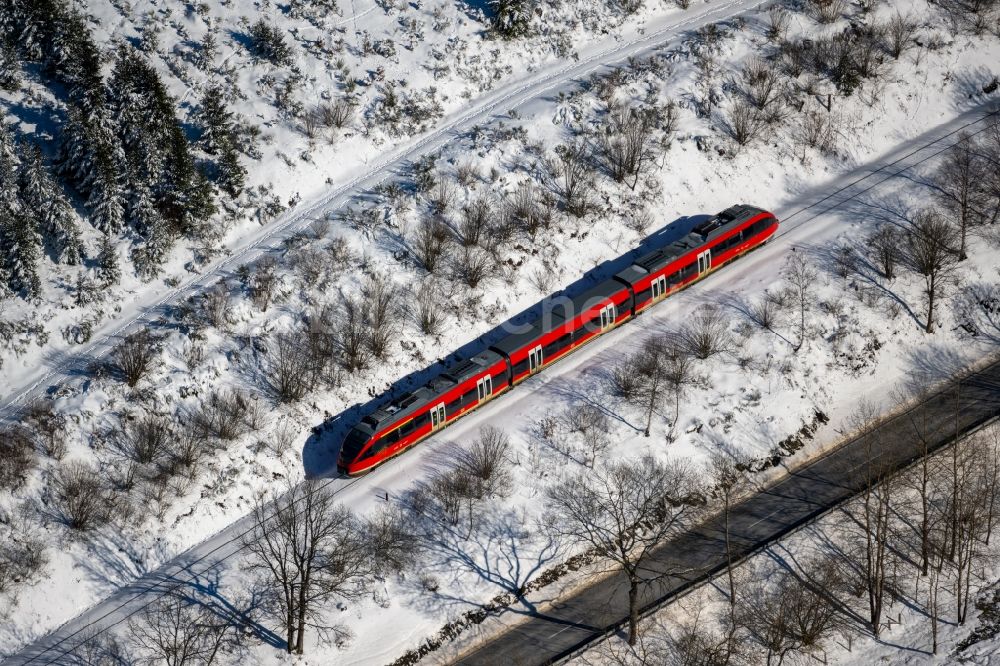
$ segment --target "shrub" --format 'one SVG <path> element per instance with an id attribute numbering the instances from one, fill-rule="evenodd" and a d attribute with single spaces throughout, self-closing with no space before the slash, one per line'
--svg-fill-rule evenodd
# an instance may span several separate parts
<path id="1" fill-rule="evenodd" d="M 137 333 L 127 336 L 114 352 L 114 361 L 117 369 L 129 387 L 133 387 L 147 374 L 151 367 L 156 353 L 156 345 L 153 337 L 146 329 Z"/>
<path id="2" fill-rule="evenodd" d="M 37 458 L 30 433 L 27 429 L 16 424 L 0 430 L 0 473 L 0 489 L 15 491 L 21 488 L 27 480 L 28 475 L 35 467 L 37 463 Z"/>
<path id="3" fill-rule="evenodd" d="M 107 523 L 113 514 L 114 508 L 114 495 L 102 484 L 102 477 L 94 467 L 79 461 L 72 461 L 61 466 L 56 475 L 53 485 L 55 496 L 55 505 L 64 523 L 71 528 L 80 531 L 86 531 Z"/>
<path id="4" fill-rule="evenodd" d="M 512 481 L 509 457 L 507 453 L 509 446 L 509 438 L 503 430 L 490 426 L 484 426 L 480 431 L 480 435 L 458 460 L 457 467 L 471 481 L 469 489 L 474 497 L 478 499 L 491 496 L 504 496 L 510 492 Z"/>

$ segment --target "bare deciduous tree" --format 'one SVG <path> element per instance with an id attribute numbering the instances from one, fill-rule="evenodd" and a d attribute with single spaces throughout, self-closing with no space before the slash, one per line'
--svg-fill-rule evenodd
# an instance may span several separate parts
<path id="1" fill-rule="evenodd" d="M 440 333 L 444 322 L 444 315 L 442 309 L 442 295 L 437 284 L 431 281 L 425 281 L 418 289 L 414 299 L 415 304 L 412 308 L 412 316 L 420 331 L 427 335 L 436 335 Z"/>
<path id="2" fill-rule="evenodd" d="M 878 410 L 873 404 L 862 401 L 850 419 L 852 428 L 862 439 L 866 460 L 860 472 L 862 485 L 856 519 L 861 531 L 860 539 L 857 548 L 860 552 L 853 555 L 859 586 L 867 597 L 869 627 L 874 636 L 878 637 L 882 629 L 886 595 L 893 583 L 894 568 L 892 562 L 895 550 L 892 540 L 893 534 L 890 519 L 894 510 L 893 503 L 894 491 L 898 481 L 889 475 L 892 470 L 886 468 L 883 458 L 885 444 L 878 426 Z"/>
<path id="3" fill-rule="evenodd" d="M 457 467 L 465 472 L 473 483 L 472 491 L 478 499 L 493 496 L 505 496 L 510 492 L 513 480 L 510 467 L 509 448 L 509 438 L 503 430 L 492 426 L 485 426 L 480 429 L 479 437 L 458 457 Z"/>
<path id="4" fill-rule="evenodd" d="M 487 194 L 472 199 L 468 204 L 462 207 L 459 225 L 459 235 L 463 244 L 468 246 L 481 244 L 483 235 L 488 229 L 491 216 L 496 204 Z"/>
<path id="5" fill-rule="evenodd" d="M 368 328 L 368 347 L 374 357 L 379 360 L 384 360 L 388 351 L 389 344 L 396 335 L 396 325 L 398 321 L 399 311 L 396 298 L 398 293 L 396 287 L 387 276 L 376 274 L 367 279 L 363 288 L 363 295 L 366 305 L 366 317 Z"/>
<path id="6" fill-rule="evenodd" d="M 191 415 L 192 425 L 199 430 L 203 437 L 213 437 L 221 440 L 228 441 L 238 438 L 256 425 L 254 419 L 260 407 L 255 398 L 239 389 L 213 391 Z"/>
<path id="7" fill-rule="evenodd" d="M 234 629 L 228 621 L 220 617 L 209 608 L 179 594 L 172 593 L 161 597 L 144 607 L 140 613 L 128 621 L 128 638 L 150 662 L 170 666 L 212 666 L 234 642 Z"/>
<path id="8" fill-rule="evenodd" d="M 773 576 L 756 575 L 751 577 L 752 582 L 741 594 L 739 613 L 739 624 L 747 629 L 749 636 L 766 651 L 766 663 L 781 664 L 788 655 L 794 653 L 812 653 L 821 650 L 826 641 L 830 640 L 843 624 L 838 617 L 836 606 L 830 601 L 830 594 L 838 585 L 838 570 L 828 559 L 805 564 L 805 575 L 801 577 L 793 572 L 779 571 Z"/>
<path id="9" fill-rule="evenodd" d="M 581 141 L 571 143 L 557 146 L 555 150 L 556 158 L 551 165 L 550 170 L 554 176 L 558 192 L 562 199 L 564 211 L 576 217 L 583 217 L 591 207 L 590 194 L 591 184 L 590 152 L 587 144 Z"/>
<path id="10" fill-rule="evenodd" d="M 301 344 L 300 336 L 294 333 L 278 333 L 269 345 L 268 354 L 263 363 L 263 375 L 266 387 L 279 402 L 287 403 L 301 400 L 310 389 L 309 382 L 311 363 L 306 347 Z"/>
<path id="11" fill-rule="evenodd" d="M 794 348 L 795 353 L 800 350 L 806 339 L 806 314 L 812 307 L 818 273 L 802 252 L 794 252 L 789 255 L 784 272 L 786 280 L 789 284 L 798 313 L 798 331 L 797 342 Z"/>
<path id="12" fill-rule="evenodd" d="M 966 257 L 967 237 L 970 229 L 982 222 L 984 204 L 981 186 L 987 179 L 986 166 L 982 158 L 978 144 L 969 134 L 961 133 L 957 142 L 949 150 L 944 161 L 938 170 L 935 180 L 936 187 L 934 191 L 942 208 L 949 214 L 958 230 L 958 258 L 963 261 Z"/>
<path id="13" fill-rule="evenodd" d="M 255 263 L 247 267 L 243 280 L 254 304 L 261 312 L 266 312 L 272 302 L 277 281 L 276 271 L 277 261 L 274 257 L 268 254 Z"/>
<path id="14" fill-rule="evenodd" d="M 933 331 L 936 302 L 946 289 L 955 282 L 958 258 L 953 248 L 956 230 L 948 221 L 933 209 L 926 209 L 917 214 L 912 226 L 907 233 L 907 243 L 908 259 L 914 271 L 924 277 L 924 294 L 926 309 L 926 321 L 925 330 L 929 333 Z"/>
<path id="15" fill-rule="evenodd" d="M 766 126 L 765 115 L 749 101 L 741 96 L 732 101 L 726 123 L 726 129 L 731 138 L 740 146 L 745 146 L 760 135 Z"/>
<path id="16" fill-rule="evenodd" d="M 365 309 L 361 302 L 351 298 L 344 298 L 338 312 L 339 317 L 335 337 L 336 343 L 344 368 L 352 372 L 360 370 L 368 366 L 370 359 L 370 339 Z"/>
<path id="17" fill-rule="evenodd" d="M 489 277 L 494 265 L 493 258 L 484 250 L 477 247 L 465 246 L 456 254 L 454 271 L 457 278 L 461 279 L 470 289 L 475 289 Z"/>
<path id="18" fill-rule="evenodd" d="M 903 16 L 897 12 L 889 21 L 886 28 L 887 42 L 887 49 L 889 53 L 894 59 L 898 59 L 902 54 L 906 50 L 912 46 L 914 37 L 917 29 L 917 24 L 908 16 Z"/>
<path id="19" fill-rule="evenodd" d="M 227 331 L 230 325 L 230 312 L 232 308 L 232 300 L 228 289 L 224 282 L 220 282 L 204 293 L 202 300 L 202 310 L 207 321 L 213 326 L 221 331 Z"/>
<path id="20" fill-rule="evenodd" d="M 873 253 L 875 262 L 886 279 L 892 281 L 895 277 L 895 268 L 903 257 L 903 248 L 904 240 L 903 235 L 898 228 L 892 225 L 887 224 L 879 227 L 870 238 L 870 247 Z"/>
<path id="21" fill-rule="evenodd" d="M 729 350 L 732 343 L 732 337 L 729 330 L 727 318 L 720 309 L 713 307 L 700 307 L 692 318 L 679 329 L 676 336 L 681 349 L 697 359 L 705 360 L 715 355 Z"/>
<path id="22" fill-rule="evenodd" d="M 790 20 L 790 15 L 787 9 L 781 5 L 776 3 L 768 8 L 768 18 L 766 26 L 766 37 L 773 43 L 780 43 L 784 41 Z"/>
<path id="23" fill-rule="evenodd" d="M 359 519 L 346 507 L 337 505 L 332 491 L 322 480 L 307 480 L 296 486 L 292 486 L 271 502 L 262 497 L 258 499 L 252 515 L 253 527 L 243 544 L 250 554 L 248 565 L 250 570 L 262 576 L 266 584 L 275 586 L 278 606 L 289 653 L 303 654 L 306 627 L 338 634 L 342 629 L 324 624 L 326 604 L 337 598 L 351 599 L 364 595 L 375 577 L 396 569 L 401 563 L 397 556 L 405 555 L 398 547 L 392 535 L 404 533 L 398 526 L 388 530 L 383 517 L 372 523 Z"/>
<path id="24" fill-rule="evenodd" d="M 21 488 L 27 480 L 28 474 L 37 466 L 37 457 L 30 432 L 22 426 L 17 425 L 0 428 L 0 459 L 3 463 L 0 467 L 0 488 L 11 491 L 15 491 Z"/>
<path id="25" fill-rule="evenodd" d="M 87 531 L 108 522 L 113 514 L 116 502 L 114 496 L 103 484 L 103 476 L 91 465 L 78 461 L 71 461 L 61 465 L 53 481 L 54 500 L 60 518 L 67 526 L 80 531 Z"/>
<path id="26" fill-rule="evenodd" d="M 18 586 L 32 584 L 42 576 L 49 562 L 46 543 L 30 518 L 26 506 L 22 505 L 21 510 L 3 515 L 3 521 L 0 525 L 0 593 L 10 592 Z"/>
<path id="27" fill-rule="evenodd" d="M 729 587 L 730 617 L 730 642 L 737 627 L 736 612 L 737 597 L 730 529 L 730 513 L 733 502 L 738 499 L 748 486 L 749 481 L 744 471 L 746 465 L 739 465 L 740 461 L 732 456 L 716 452 L 710 459 L 711 487 L 714 495 L 722 500 L 723 506 L 724 531 L 727 562 L 727 578 Z"/>
<path id="28" fill-rule="evenodd" d="M 31 426 L 39 436 L 39 443 L 43 454 L 60 461 L 65 454 L 67 448 L 65 426 L 66 428 L 66 416 L 56 410 L 53 400 L 48 399 L 41 399 L 33 401 L 29 406 L 24 422 Z"/>
<path id="29" fill-rule="evenodd" d="M 429 216 L 421 219 L 410 243 L 414 255 L 423 268 L 429 273 L 433 274 L 440 267 L 440 262 L 450 238 L 450 233 L 445 223 L 436 216 Z"/>
<path id="30" fill-rule="evenodd" d="M 701 500 L 695 475 L 685 466 L 679 463 L 664 464 L 652 458 L 645 458 L 638 461 L 613 463 L 606 468 L 580 474 L 547 489 L 552 511 L 550 519 L 554 530 L 571 539 L 590 546 L 621 569 L 629 581 L 629 643 L 634 645 L 638 639 L 639 588 L 649 574 L 643 567 L 653 551 L 668 538 L 686 527 Z"/>
<path id="31" fill-rule="evenodd" d="M 134 487 L 136 474 L 144 466 L 164 461 L 169 455 L 173 438 L 169 421 L 162 416 L 154 414 L 146 414 L 134 419 L 126 417 L 122 419 L 121 426 L 110 431 L 106 439 L 108 446 L 113 453 L 125 461 L 126 471 L 120 482 L 122 487 L 127 490 Z"/>
<path id="32" fill-rule="evenodd" d="M 150 370 L 157 352 L 155 339 L 146 329 L 125 337 L 114 352 L 114 363 L 129 387 L 134 387 Z"/>
<path id="33" fill-rule="evenodd" d="M 624 182 L 634 190 L 644 164 L 653 159 L 653 142 L 654 126 L 650 115 L 646 110 L 635 108 L 614 107 L 609 110 L 608 123 L 598 135 L 598 150 L 605 167 L 616 182 Z"/>

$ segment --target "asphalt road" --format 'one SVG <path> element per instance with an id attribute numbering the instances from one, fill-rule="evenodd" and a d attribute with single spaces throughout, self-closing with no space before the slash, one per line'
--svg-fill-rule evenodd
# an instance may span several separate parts
<path id="1" fill-rule="evenodd" d="M 987 368 L 952 383 L 914 407 L 882 423 L 875 431 L 851 440 L 732 508 L 730 516 L 730 537 L 736 557 L 746 557 L 824 513 L 857 493 L 865 482 L 869 460 L 879 461 L 872 468 L 889 474 L 920 458 L 923 447 L 917 433 L 923 432 L 932 451 L 953 441 L 957 433 L 966 432 L 1000 413 L 1000 362 L 995 362 Z M 576 650 L 626 620 L 628 583 L 623 576 L 614 574 L 552 605 L 471 652 L 456 663 L 466 665 L 534 665 L 552 663 Z M 721 515 L 712 518 L 661 547 L 650 560 L 645 584 L 640 587 L 641 603 L 648 610 L 725 570 L 726 559 L 724 523 Z"/>

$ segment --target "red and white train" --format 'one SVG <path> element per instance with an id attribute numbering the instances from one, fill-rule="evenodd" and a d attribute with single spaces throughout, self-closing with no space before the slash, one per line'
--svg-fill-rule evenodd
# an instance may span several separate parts
<path id="1" fill-rule="evenodd" d="M 449 366 L 425 385 L 370 414 L 348 433 L 341 450 L 337 468 L 348 475 L 359 475 L 397 455 L 466 414 L 502 394 L 580 346 L 632 318 L 649 307 L 767 241 L 776 232 L 779 222 L 772 213 L 746 205 L 735 205 L 699 224 L 681 239 L 664 244 L 639 257 L 621 272 L 576 296 L 550 300 L 542 316 L 530 323 L 504 326 L 512 332 L 468 359 Z"/>

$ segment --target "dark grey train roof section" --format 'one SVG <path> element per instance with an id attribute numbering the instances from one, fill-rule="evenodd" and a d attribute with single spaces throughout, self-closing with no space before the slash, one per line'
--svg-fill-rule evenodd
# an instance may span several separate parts
<path id="1" fill-rule="evenodd" d="M 715 216 L 698 225 L 687 235 L 665 246 L 642 255 L 630 266 L 618 273 L 616 277 L 633 285 L 647 275 L 658 272 L 667 265 L 697 247 L 698 247 L 764 211 L 748 205 L 736 205 L 726 209 Z"/>
<path id="2" fill-rule="evenodd" d="M 693 233 L 701 237 L 703 241 L 709 241 L 723 234 L 736 226 L 745 222 L 756 215 L 763 212 L 761 209 L 746 205 L 734 205 L 721 212 L 716 216 L 695 227 Z"/>
<path id="3" fill-rule="evenodd" d="M 361 423 L 376 432 L 402 419 L 412 415 L 438 400 L 440 395 L 504 359 L 501 355 L 491 350 L 485 350 L 469 359 L 452 363 L 440 374 L 432 379 L 425 385 L 376 410 Z"/>
<path id="4" fill-rule="evenodd" d="M 562 313 L 562 307 L 555 310 L 544 310 L 542 317 L 533 321 L 515 325 L 517 329 L 494 343 L 490 348 L 509 356 L 519 350 L 545 333 L 545 332 L 563 324 L 565 319 Z M 542 324 L 546 323 L 550 324 L 547 328 Z"/>

